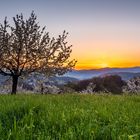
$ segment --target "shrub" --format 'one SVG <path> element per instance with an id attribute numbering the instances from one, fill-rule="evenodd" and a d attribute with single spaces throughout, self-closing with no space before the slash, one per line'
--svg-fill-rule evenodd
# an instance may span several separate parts
<path id="1" fill-rule="evenodd" d="M 110 92 L 115 94 L 119 94 L 122 93 L 122 88 L 126 83 L 122 80 L 120 76 L 116 75 L 109 75 L 111 76 L 101 77 L 96 77 L 91 79 L 83 80 L 82 80 L 77 83 L 70 83 L 66 85 L 69 87 L 70 87 L 76 91 L 80 92 L 78 91 L 89 90 L 87 89 L 91 83 L 93 83 L 93 85 L 95 85 L 93 89 L 92 88 L 93 92 Z"/>
<path id="2" fill-rule="evenodd" d="M 126 83 L 122 80 L 120 76 L 116 75 L 110 75 L 112 76 L 107 76 L 103 78 L 103 84 L 106 89 L 110 92 L 113 93 L 118 94 L 122 93 L 122 88 Z"/>

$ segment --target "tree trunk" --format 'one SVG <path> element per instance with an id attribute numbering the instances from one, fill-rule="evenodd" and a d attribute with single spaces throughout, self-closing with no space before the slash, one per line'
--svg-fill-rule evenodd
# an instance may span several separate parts
<path id="1" fill-rule="evenodd" d="M 14 95 L 12 94 L 16 94 L 17 90 L 18 78 L 18 77 L 19 76 L 15 75 L 13 76 L 12 77 L 12 90 L 11 94 Z"/>

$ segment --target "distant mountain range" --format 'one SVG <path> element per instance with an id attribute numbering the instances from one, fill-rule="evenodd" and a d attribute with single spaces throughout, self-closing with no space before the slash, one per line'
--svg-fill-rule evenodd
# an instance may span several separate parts
<path id="1" fill-rule="evenodd" d="M 123 80 L 128 80 L 134 77 L 139 76 L 140 76 L 140 67 L 133 67 L 129 68 L 104 68 L 98 69 L 82 70 L 72 70 L 72 71 L 65 74 L 64 76 L 72 77 L 80 80 L 87 79 L 94 77 L 100 76 L 113 75 L 117 75 L 121 76 Z"/>
<path id="2" fill-rule="evenodd" d="M 19 79 L 19 82 L 22 82 L 20 81 L 28 83 L 30 82 L 31 83 L 35 83 L 36 79 L 38 82 L 38 80 L 42 81 L 46 81 L 44 82 L 48 84 L 59 85 L 63 85 L 69 82 L 76 82 L 79 80 L 77 79 L 72 77 L 62 76 L 58 76 L 47 78 L 43 75 L 43 77 L 40 73 L 40 75 L 32 74 L 34 75 L 31 75 L 27 77 L 23 80 L 24 79 Z M 0 85 L 4 85 L 8 79 L 12 79 L 10 77 L 6 76 L 0 75 Z"/>
<path id="3" fill-rule="evenodd" d="M 128 80 L 134 77 L 140 76 L 140 67 L 134 67 L 130 68 L 106 68 L 98 69 L 82 70 L 73 70 L 70 72 L 69 72 L 62 76 L 52 77 L 51 77 L 47 80 L 46 78 L 46 81 L 50 81 L 48 82 L 51 83 L 55 85 L 61 85 L 65 84 L 69 82 L 77 82 L 78 80 L 89 79 L 95 77 L 101 76 L 102 77 L 110 75 L 117 75 L 121 76 L 123 80 Z M 35 73 L 34 75 L 27 77 L 28 78 L 24 80 L 27 81 L 32 81 L 32 82 L 38 79 L 43 80 L 44 76 L 43 76 L 40 74 L 38 78 Z M 8 77 L 7 77 L 0 75 L 0 85 L 1 85 L 5 84 L 5 80 L 6 81 L 10 78 Z"/>
<path id="4" fill-rule="evenodd" d="M 103 77 L 113 75 L 117 75 L 121 77 L 122 79 L 126 81 L 127 80 L 129 80 L 135 77 L 140 77 L 140 73 L 136 73 L 126 72 L 116 72 L 112 73 L 108 73 L 100 76 Z"/>

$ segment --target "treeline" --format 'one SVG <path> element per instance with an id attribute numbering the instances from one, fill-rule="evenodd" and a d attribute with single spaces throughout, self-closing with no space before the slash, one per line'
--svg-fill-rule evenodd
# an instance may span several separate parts
<path id="1" fill-rule="evenodd" d="M 122 80 L 120 76 L 116 75 L 110 75 L 112 76 L 101 77 L 97 77 L 85 80 L 82 80 L 76 83 L 69 82 L 69 83 L 65 86 L 70 88 L 77 92 L 89 92 L 87 93 L 92 92 L 90 93 L 95 92 L 103 92 L 117 94 L 121 94 L 123 89 L 123 86 L 127 85 L 126 84 L 126 82 Z"/>

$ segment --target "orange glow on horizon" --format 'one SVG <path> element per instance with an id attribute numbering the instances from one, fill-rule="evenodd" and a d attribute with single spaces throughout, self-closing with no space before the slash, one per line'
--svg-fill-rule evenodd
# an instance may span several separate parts
<path id="1" fill-rule="evenodd" d="M 100 59 L 98 61 L 96 60 L 85 60 L 87 59 L 83 60 L 81 59 L 80 61 L 80 58 L 75 67 L 75 69 L 79 70 L 77 69 L 93 69 L 108 68 L 124 68 L 135 67 L 140 66 L 140 60 L 135 60 L 135 62 L 132 58 L 131 60 L 126 58 L 127 59 L 122 60 L 124 59 L 120 59 L 118 58 L 119 59 L 111 58 L 113 59 L 108 59 L 108 61 L 106 60 L 107 61 Z"/>
<path id="2" fill-rule="evenodd" d="M 77 65 L 75 67 L 76 70 L 85 69 L 93 69 L 108 68 L 125 68 L 136 67 L 140 67 L 140 63 L 132 64 L 134 63 L 129 64 L 131 63 L 126 63 L 126 65 L 124 64 L 109 64 L 105 63 L 97 64 L 90 65 L 90 64 L 85 65 L 81 65 L 77 63 Z"/>
<path id="3" fill-rule="evenodd" d="M 135 67 L 140 66 L 140 61 L 139 57 L 140 53 L 140 43 L 139 41 L 131 40 L 116 41 L 110 40 L 99 41 L 99 40 L 89 40 L 86 42 L 84 41 L 77 44 L 78 43 L 74 43 L 76 47 L 73 47 L 72 59 L 73 58 L 77 59 L 77 62 L 75 69 L 96 69 L 109 67 L 112 68 L 122 68 Z"/>
<path id="4" fill-rule="evenodd" d="M 95 69 L 108 68 L 127 68 L 136 67 L 140 67 L 140 65 L 134 65 L 132 66 L 124 66 L 118 67 L 120 66 L 108 67 L 96 67 L 82 66 L 77 66 L 73 69 L 80 70 L 86 70 Z"/>

